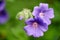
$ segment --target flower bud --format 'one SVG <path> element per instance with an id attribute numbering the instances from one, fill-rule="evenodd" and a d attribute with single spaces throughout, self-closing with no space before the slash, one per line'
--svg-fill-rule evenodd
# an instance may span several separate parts
<path id="1" fill-rule="evenodd" d="M 17 14 L 16 18 L 20 20 L 24 19 L 25 20 L 26 20 L 31 17 L 33 17 L 31 11 L 32 10 L 27 9 L 23 9 L 22 11 Z"/>

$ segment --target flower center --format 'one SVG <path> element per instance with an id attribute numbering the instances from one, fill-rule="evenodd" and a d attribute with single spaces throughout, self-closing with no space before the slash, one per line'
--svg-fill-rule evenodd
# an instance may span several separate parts
<path id="1" fill-rule="evenodd" d="M 0 14 L 0 16 L 5 16 L 6 15 L 5 11 L 1 11 Z"/>
<path id="2" fill-rule="evenodd" d="M 38 23 L 36 22 L 33 23 L 33 27 L 35 30 L 38 26 Z"/>
<path id="3" fill-rule="evenodd" d="M 4 13 L 0 13 L 0 16 L 4 15 L 2 14 Z"/>
<path id="4" fill-rule="evenodd" d="M 42 13 L 39 13 L 39 17 L 44 17 L 44 13 L 40 12 Z"/>
<path id="5" fill-rule="evenodd" d="M 2 0 L 0 0 L 0 5 L 2 2 Z"/>

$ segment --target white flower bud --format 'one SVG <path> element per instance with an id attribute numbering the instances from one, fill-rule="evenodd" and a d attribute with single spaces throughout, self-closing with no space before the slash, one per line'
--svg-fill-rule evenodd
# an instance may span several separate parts
<path id="1" fill-rule="evenodd" d="M 31 11 L 32 10 L 27 9 L 23 9 L 22 11 L 17 14 L 16 18 L 20 20 L 24 19 L 25 20 L 26 20 L 31 17 L 33 17 Z"/>

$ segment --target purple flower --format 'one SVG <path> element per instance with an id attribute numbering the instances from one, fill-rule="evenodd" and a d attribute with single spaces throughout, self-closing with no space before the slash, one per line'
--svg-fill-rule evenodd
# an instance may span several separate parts
<path id="1" fill-rule="evenodd" d="M 7 10 L 4 10 L 0 12 L 0 24 L 1 24 L 5 23 L 8 19 L 8 15 L 6 11 Z"/>
<path id="2" fill-rule="evenodd" d="M 21 20 L 25 17 L 22 16 L 20 16 L 19 20 Z"/>
<path id="3" fill-rule="evenodd" d="M 37 37 L 43 36 L 43 32 L 46 32 L 48 29 L 48 25 L 45 23 L 44 23 L 42 19 L 36 18 L 31 18 L 27 20 L 26 21 L 27 26 L 24 27 L 24 30 L 27 32 L 28 36 L 32 36 Z"/>
<path id="4" fill-rule="evenodd" d="M 48 8 L 48 4 L 42 3 L 41 2 L 39 6 L 35 6 L 33 12 L 32 11 L 33 16 L 37 17 L 41 17 L 39 18 L 44 19 L 42 20 L 48 24 L 48 25 L 52 23 L 50 22 L 52 21 L 48 20 L 54 18 L 54 12 L 53 8 Z"/>
<path id="5" fill-rule="evenodd" d="M 2 11 L 5 7 L 5 0 L 0 0 L 0 11 Z"/>

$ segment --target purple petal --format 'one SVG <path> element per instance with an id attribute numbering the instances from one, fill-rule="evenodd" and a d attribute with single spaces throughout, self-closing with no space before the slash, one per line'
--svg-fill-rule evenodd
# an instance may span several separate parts
<path id="1" fill-rule="evenodd" d="M 30 25 L 31 24 L 35 21 L 34 20 L 33 18 L 29 18 L 29 19 L 25 21 L 25 23 Z"/>
<path id="2" fill-rule="evenodd" d="M 39 37 L 44 35 L 43 32 L 44 31 L 40 31 L 42 30 L 38 28 L 34 30 L 34 32 L 33 36 L 35 37 Z"/>
<path id="3" fill-rule="evenodd" d="M 35 21 L 40 25 L 44 25 L 44 21 L 39 17 L 35 17 Z"/>
<path id="4" fill-rule="evenodd" d="M 5 0 L 1 0 L 3 1 L 0 1 L 0 11 L 2 11 L 5 7 Z"/>
<path id="5" fill-rule="evenodd" d="M 53 8 L 49 8 L 47 12 L 45 12 L 45 16 L 49 18 L 54 18 L 54 12 Z"/>
<path id="6" fill-rule="evenodd" d="M 6 11 L 4 10 L 0 12 L 0 24 L 1 24 L 5 23 L 8 19 L 8 15 Z"/>
<path id="7" fill-rule="evenodd" d="M 48 29 L 48 27 L 45 23 L 44 26 L 41 26 L 40 24 L 39 28 L 44 32 L 46 32 Z"/>
<path id="8" fill-rule="evenodd" d="M 20 16 L 19 20 L 21 20 L 25 17 L 22 16 Z"/>
<path id="9" fill-rule="evenodd" d="M 39 14 L 39 10 L 40 10 L 38 6 L 35 6 L 33 12 L 32 11 L 33 16 L 35 16 Z"/>
<path id="10" fill-rule="evenodd" d="M 37 37 L 43 36 L 43 31 L 42 31 L 39 29 L 38 28 L 34 29 L 31 25 L 26 25 L 28 26 L 24 26 L 26 27 L 24 28 L 28 35 L 30 36 L 34 35 L 32 36 Z"/>
<path id="11" fill-rule="evenodd" d="M 28 25 L 24 27 L 25 30 L 30 37 L 34 32 L 34 30 L 32 26 L 30 25 Z"/>
<path id="12" fill-rule="evenodd" d="M 44 20 L 42 21 L 48 25 L 52 24 L 51 23 L 50 19 L 46 17 L 44 17 L 40 19 Z"/>
<path id="13" fill-rule="evenodd" d="M 39 7 L 44 9 L 47 10 L 48 8 L 48 4 L 44 3 L 40 3 Z"/>

